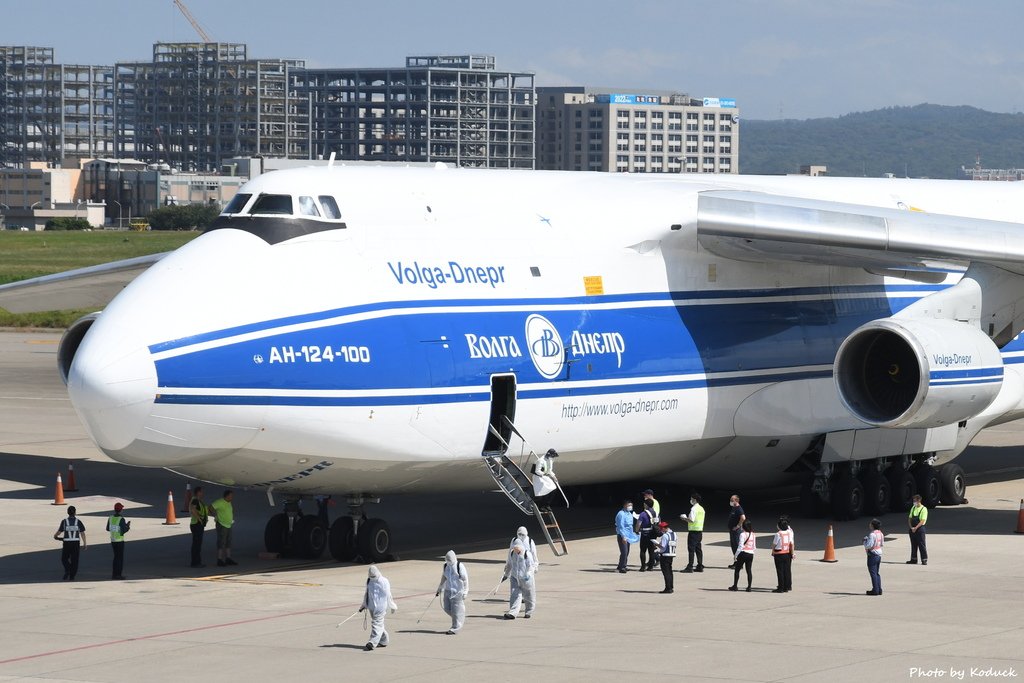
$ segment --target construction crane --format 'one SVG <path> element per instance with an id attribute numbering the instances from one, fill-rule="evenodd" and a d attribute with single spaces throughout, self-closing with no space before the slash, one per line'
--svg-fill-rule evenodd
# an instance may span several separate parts
<path id="1" fill-rule="evenodd" d="M 207 32 L 203 28 L 189 10 L 182 0 L 173 0 L 174 3 L 178 8 L 197 33 L 202 41 L 206 43 L 214 42 Z"/>

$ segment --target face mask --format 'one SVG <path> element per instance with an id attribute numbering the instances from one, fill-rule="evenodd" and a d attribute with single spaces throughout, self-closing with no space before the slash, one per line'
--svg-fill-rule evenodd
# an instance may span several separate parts
<path id="1" fill-rule="evenodd" d="M 696 504 L 696 501 L 694 499 L 690 499 L 690 504 L 692 505 Z"/>
<path id="2" fill-rule="evenodd" d="M 628 511 L 632 511 L 633 509 L 633 507 L 631 506 L 627 506 L 625 509 Z"/>
<path id="3" fill-rule="evenodd" d="M 738 505 L 738 503 L 734 502 L 730 502 L 730 506 L 735 507 L 739 506 Z"/>

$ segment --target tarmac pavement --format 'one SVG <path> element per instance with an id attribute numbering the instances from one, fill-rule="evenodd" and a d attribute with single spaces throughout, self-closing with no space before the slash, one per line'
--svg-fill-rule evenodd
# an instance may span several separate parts
<path id="1" fill-rule="evenodd" d="M 236 571 L 214 567 L 214 533 L 206 534 L 204 570 L 188 568 L 188 519 L 175 526 L 163 525 L 167 491 L 183 494 L 183 479 L 168 472 L 114 464 L 93 447 L 76 418 L 55 370 L 56 334 L 0 332 L 0 659 L 0 680 L 95 681 L 179 681 L 197 677 L 261 681 L 310 678 L 376 681 L 532 680 L 607 681 L 643 676 L 685 681 L 878 681 L 1019 679 L 1024 667 L 1024 534 L 1014 534 L 1024 486 L 1024 432 L 1012 424 L 988 432 L 959 460 L 969 472 L 969 505 L 936 508 L 929 517 L 929 565 L 906 566 L 909 550 L 903 514 L 884 516 L 883 596 L 871 598 L 862 541 L 868 520 L 835 524 L 836 564 L 821 563 L 827 521 L 795 518 L 794 592 L 776 595 L 773 563 L 767 549 L 777 514 L 795 506 L 785 496 L 743 496 L 759 535 L 752 593 L 726 591 L 733 580 L 724 521 L 728 497 L 706 496 L 705 573 L 675 575 L 675 594 L 661 595 L 661 572 L 617 574 L 612 522 L 616 509 L 575 509 L 558 516 L 568 530 L 570 555 L 557 559 L 539 542 L 538 608 L 532 620 L 504 621 L 508 583 L 494 597 L 486 597 L 500 578 L 508 541 L 525 518 L 496 493 L 394 498 L 373 512 L 392 524 L 401 561 L 382 564 L 400 609 L 386 619 L 391 646 L 366 653 L 362 615 L 335 627 L 360 606 L 367 567 L 330 561 L 259 560 L 263 526 L 271 511 L 262 492 L 237 492 Z M 59 544 L 51 539 L 65 508 L 52 505 L 55 473 L 64 473 L 74 461 L 80 492 L 66 494 L 86 524 L 89 547 L 82 552 L 79 580 L 62 583 Z M 424 615 L 440 579 L 443 554 L 453 546 L 472 577 L 466 627 L 457 636 L 444 635 L 450 623 L 435 600 Z M 117 500 L 133 522 L 126 546 L 126 581 L 110 581 L 111 551 L 102 525 Z M 667 517 L 682 513 L 685 500 L 661 500 Z M 220 495 L 216 487 L 208 487 L 208 501 Z M 634 545 L 630 559 L 635 570 L 639 556 Z"/>

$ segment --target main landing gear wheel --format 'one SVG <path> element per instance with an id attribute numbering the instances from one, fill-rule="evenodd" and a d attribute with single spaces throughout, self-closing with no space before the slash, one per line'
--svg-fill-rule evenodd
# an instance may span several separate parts
<path id="1" fill-rule="evenodd" d="M 962 467 L 956 464 L 950 463 L 943 466 L 938 470 L 941 487 L 941 494 L 940 499 L 943 504 L 948 505 L 958 505 L 967 501 L 965 497 L 967 485 L 964 471 Z"/>
<path id="2" fill-rule="evenodd" d="M 266 550 L 271 553 L 275 553 L 284 554 L 288 547 L 288 516 L 284 513 L 279 513 L 272 516 L 268 521 L 265 527 L 264 539 Z"/>
<path id="3" fill-rule="evenodd" d="M 385 521 L 381 519 L 368 519 L 360 525 L 357 536 L 357 543 L 360 556 L 365 563 L 372 563 L 384 561 L 390 559 L 391 555 L 390 551 L 391 541 L 390 529 Z"/>
<path id="4" fill-rule="evenodd" d="M 329 546 L 331 555 L 336 561 L 349 562 L 355 559 L 358 554 L 358 550 L 356 542 L 354 523 L 352 517 L 343 516 L 337 518 L 331 526 L 329 534 Z"/>
<path id="5" fill-rule="evenodd" d="M 887 477 L 889 481 L 891 489 L 891 499 L 890 510 L 894 512 L 905 512 L 909 510 L 913 503 L 912 499 L 917 491 L 917 485 L 914 477 L 910 472 L 899 467 L 892 467 L 888 473 Z"/>
<path id="6" fill-rule="evenodd" d="M 813 489 L 812 481 L 807 481 L 801 485 L 800 494 L 800 512 L 802 517 L 813 518 L 819 518 L 825 515 L 827 511 L 827 505 Z"/>
<path id="7" fill-rule="evenodd" d="M 942 487 L 936 469 L 929 465 L 920 464 L 915 470 L 914 475 L 917 485 L 918 494 L 921 496 L 922 504 L 928 508 L 932 508 L 939 504 L 942 491 Z"/>
<path id="8" fill-rule="evenodd" d="M 889 512 L 891 503 L 891 487 L 889 481 L 876 470 L 873 470 L 864 477 L 863 486 L 865 493 L 865 503 L 864 510 L 866 514 L 873 516 L 880 516 Z"/>
<path id="9" fill-rule="evenodd" d="M 835 482 L 832 492 L 832 500 L 833 514 L 837 520 L 854 520 L 862 514 L 865 502 L 864 488 L 858 479 L 848 475 L 844 475 Z"/>
<path id="10" fill-rule="evenodd" d="M 321 557 L 327 545 L 328 531 L 323 521 L 317 515 L 305 515 L 295 520 L 292 533 L 292 548 L 297 556 L 306 559 L 317 559 Z"/>

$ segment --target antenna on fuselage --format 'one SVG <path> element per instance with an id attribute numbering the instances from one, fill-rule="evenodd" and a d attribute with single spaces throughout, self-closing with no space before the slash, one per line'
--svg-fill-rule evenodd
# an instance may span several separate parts
<path id="1" fill-rule="evenodd" d="M 333 168 L 336 156 L 336 152 L 332 151 L 329 158 L 328 168 Z"/>

